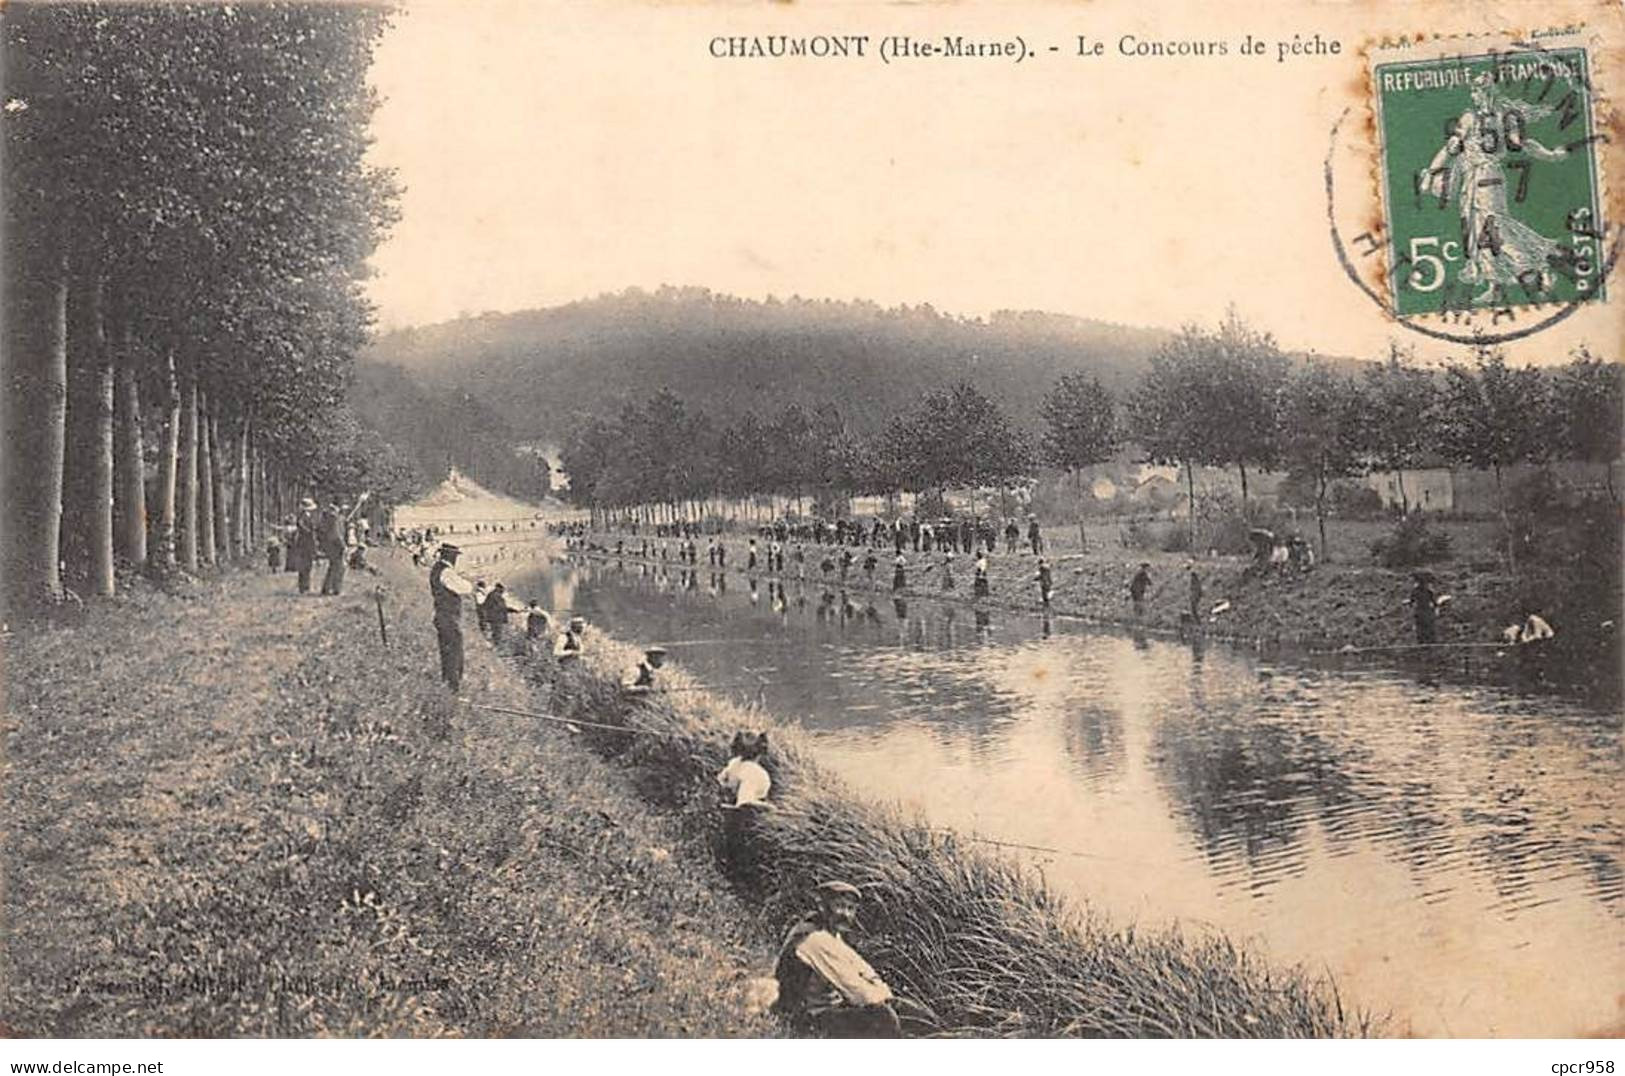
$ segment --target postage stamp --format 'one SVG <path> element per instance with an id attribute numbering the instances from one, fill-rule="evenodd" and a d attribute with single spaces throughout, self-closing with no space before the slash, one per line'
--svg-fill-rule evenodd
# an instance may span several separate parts
<path id="1" fill-rule="evenodd" d="M 1378 181 L 1386 219 L 1389 301 L 1399 318 L 1549 304 L 1568 305 L 1601 300 L 1604 290 L 1602 197 L 1591 56 L 1578 36 L 1555 35 L 1495 38 L 1442 39 L 1371 50 L 1370 76 L 1379 152 Z"/>

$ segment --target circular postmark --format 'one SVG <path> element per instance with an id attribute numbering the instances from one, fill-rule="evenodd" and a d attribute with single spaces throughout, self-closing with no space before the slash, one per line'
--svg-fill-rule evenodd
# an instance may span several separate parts
<path id="1" fill-rule="evenodd" d="M 1330 129 L 1324 168 L 1328 223 L 1335 255 L 1346 276 L 1383 314 L 1412 332 L 1445 342 L 1479 345 L 1519 340 L 1556 325 L 1587 305 L 1606 301 L 1605 287 L 1625 245 L 1625 232 L 1605 223 L 1601 153 L 1618 121 L 1610 115 L 1599 129 L 1589 52 L 1575 35 L 1566 33 L 1464 41 L 1453 51 L 1440 51 L 1441 42 L 1385 42 L 1367 51 L 1370 64 L 1364 138 L 1342 138 L 1352 107 L 1344 109 Z"/>

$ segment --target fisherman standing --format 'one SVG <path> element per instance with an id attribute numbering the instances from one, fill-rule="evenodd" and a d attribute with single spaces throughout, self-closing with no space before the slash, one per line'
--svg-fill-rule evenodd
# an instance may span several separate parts
<path id="1" fill-rule="evenodd" d="M 442 678 L 454 692 L 459 690 L 463 672 L 463 639 L 461 625 L 462 597 L 472 592 L 472 586 L 454 568 L 461 551 L 455 544 L 441 544 L 437 559 L 430 572 L 429 582 L 433 606 L 433 620 L 438 642 Z"/>
<path id="2" fill-rule="evenodd" d="M 892 589 L 894 593 L 903 590 L 906 584 L 906 558 L 900 551 L 896 556 L 894 562 L 894 569 L 892 581 Z"/>
<path id="3" fill-rule="evenodd" d="M 1437 608 L 1438 600 L 1431 586 L 1432 576 L 1428 571 L 1416 571 L 1414 575 L 1414 586 L 1407 600 L 1412 607 L 1417 644 L 1428 645 L 1437 642 Z"/>
<path id="4" fill-rule="evenodd" d="M 533 653 L 538 644 L 537 640 L 547 640 L 551 625 L 551 619 L 548 613 L 540 607 L 538 600 L 532 598 L 526 611 L 525 626 L 526 645 Z"/>
<path id="5" fill-rule="evenodd" d="M 1151 583 L 1149 572 L 1150 563 L 1142 561 L 1131 581 L 1129 588 L 1135 618 L 1143 617 L 1145 608 L 1145 598 Z"/>
<path id="6" fill-rule="evenodd" d="M 346 568 L 346 520 L 338 503 L 331 503 L 320 519 L 319 532 L 321 552 L 326 556 L 328 563 L 322 589 L 323 596 L 337 596 L 341 594 Z"/>
<path id="7" fill-rule="evenodd" d="M 294 533 L 290 546 L 289 567 L 297 571 L 297 587 L 299 593 L 306 594 L 310 592 L 311 574 L 318 547 L 318 513 L 315 501 L 307 497 L 301 501 L 299 513 L 294 524 Z"/>
<path id="8" fill-rule="evenodd" d="M 989 597 L 988 562 L 985 552 L 979 553 L 974 564 L 973 596 L 979 599 Z"/>
<path id="9" fill-rule="evenodd" d="M 1046 608 L 1050 605 L 1053 592 L 1053 579 L 1051 567 L 1047 559 L 1041 556 L 1038 563 L 1036 576 L 1041 602 Z"/>
<path id="10" fill-rule="evenodd" d="M 498 581 L 493 586 L 481 604 L 480 609 L 481 618 L 487 626 L 489 636 L 493 644 L 501 643 L 511 610 L 504 582 Z"/>
<path id="11" fill-rule="evenodd" d="M 1042 539 L 1040 526 L 1035 516 L 1030 516 L 1027 531 L 1028 542 L 1034 555 L 1040 554 L 1042 550 Z"/>

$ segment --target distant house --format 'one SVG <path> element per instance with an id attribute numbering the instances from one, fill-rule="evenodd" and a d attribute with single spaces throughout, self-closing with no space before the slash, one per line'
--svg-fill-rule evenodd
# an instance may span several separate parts
<path id="1" fill-rule="evenodd" d="M 1465 515 L 1489 515 L 1499 512 L 1500 506 L 1494 473 L 1488 470 L 1435 467 L 1404 472 L 1404 498 L 1412 510 L 1459 513 Z M 1550 474 L 1561 498 L 1572 501 L 1591 496 L 1607 496 L 1608 490 L 1609 465 L 1574 461 L 1557 461 L 1545 465 L 1522 464 L 1505 469 L 1501 483 L 1508 494 L 1530 478 L 1544 471 Z M 1379 493 L 1386 507 L 1400 508 L 1402 503 L 1397 480 L 1387 471 L 1366 475 L 1366 484 Z M 1614 489 L 1620 489 L 1625 470 L 1625 463 L 1615 463 L 1612 467 L 1615 476 Z"/>
<path id="2" fill-rule="evenodd" d="M 1404 503 L 1416 510 L 1447 512 L 1456 511 L 1454 475 L 1451 470 L 1440 467 L 1405 471 L 1403 475 L 1403 498 L 1401 494 L 1399 479 L 1391 472 L 1372 472 L 1365 477 L 1366 484 L 1378 493 L 1385 508 L 1400 508 Z"/>

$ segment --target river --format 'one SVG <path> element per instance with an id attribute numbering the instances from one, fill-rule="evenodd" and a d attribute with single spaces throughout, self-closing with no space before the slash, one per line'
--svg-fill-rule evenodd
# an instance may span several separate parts
<path id="1" fill-rule="evenodd" d="M 800 726 L 823 764 L 865 795 L 915 808 L 932 822 L 994 841 L 1045 848 L 990 851 L 1022 857 L 1059 890 L 1082 897 L 1117 923 L 1221 931 L 1279 962 L 1334 975 L 1346 1003 L 1391 1015 L 1389 1034 L 1547 1037 L 1620 1027 L 1625 958 L 1620 715 L 1493 689 L 1429 683 L 1399 672 L 1339 672 L 1274 662 L 1228 647 L 1137 637 L 1034 616 L 853 590 L 845 600 L 812 582 L 802 586 L 596 560 L 512 573 L 511 591 L 578 614 L 626 642 L 667 644 L 676 665 L 726 695 L 762 701 L 778 720 Z"/>

